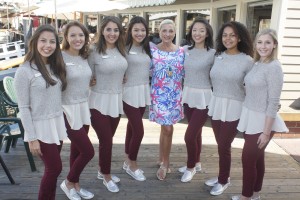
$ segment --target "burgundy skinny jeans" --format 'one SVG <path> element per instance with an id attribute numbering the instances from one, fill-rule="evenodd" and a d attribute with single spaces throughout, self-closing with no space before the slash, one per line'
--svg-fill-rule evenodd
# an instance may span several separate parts
<path id="1" fill-rule="evenodd" d="M 245 134 L 244 133 L 244 137 L 245 141 L 242 154 L 243 176 L 243 180 L 242 195 L 249 198 L 254 194 L 252 193 L 257 192 L 261 191 L 262 187 L 265 170 L 265 163 L 264 159 L 265 155 L 265 149 L 267 145 L 263 148 L 259 150 L 257 142 L 261 133 L 258 133 L 253 135 Z M 274 134 L 274 133 L 273 131 L 270 136 L 270 141 Z"/>
<path id="2" fill-rule="evenodd" d="M 42 141 L 39 141 L 42 154 L 41 158 L 45 165 L 44 174 L 41 181 L 40 186 L 38 200 L 55 200 L 56 189 L 57 179 L 60 174 L 62 170 L 62 163 L 60 155 L 61 150 L 63 142 L 62 143 L 62 140 L 60 145 L 43 143 Z"/>
<path id="3" fill-rule="evenodd" d="M 126 115 L 128 119 L 126 134 L 125 145 L 125 152 L 130 160 L 135 161 L 137 160 L 137 157 L 140 146 L 144 135 L 144 128 L 142 118 L 146 107 L 142 107 L 136 108 L 129 105 L 123 101 L 123 108 Z"/>
<path id="4" fill-rule="evenodd" d="M 188 157 L 187 162 L 187 168 L 194 168 L 197 162 L 200 162 L 200 155 L 202 147 L 202 128 L 204 125 L 207 119 L 208 115 L 207 116 L 208 110 L 209 109 L 203 109 L 191 108 L 187 105 L 189 104 L 184 104 L 184 111 L 188 121 L 188 126 L 185 135 L 185 141 L 187 149 L 187 153 Z"/>
<path id="5" fill-rule="evenodd" d="M 120 120 L 120 116 L 116 118 L 114 118 L 110 116 L 101 114 L 98 110 L 94 109 L 91 109 L 91 123 L 98 137 L 99 141 L 99 166 L 102 174 L 110 174 L 111 167 L 112 149 L 113 141 L 113 137 L 115 133 Z"/>
<path id="6" fill-rule="evenodd" d="M 219 162 L 219 169 L 218 182 L 221 184 L 226 184 L 228 181 L 229 176 L 230 178 L 231 158 L 231 144 L 233 141 L 237 133 L 237 127 L 239 120 L 234 121 L 230 122 L 224 122 L 220 120 L 211 120 L 211 122 L 216 141 L 218 146 Z"/>
<path id="7" fill-rule="evenodd" d="M 94 150 L 93 146 L 88 136 L 88 126 L 84 126 L 82 127 L 78 130 L 72 130 L 70 126 L 65 115 L 64 114 L 65 124 L 65 125 L 67 129 L 68 138 L 69 138 L 71 142 L 70 151 L 70 169 L 69 173 L 67 177 L 68 181 L 75 183 L 79 182 L 79 178 L 83 170 L 88 163 L 93 157 L 95 153 Z"/>

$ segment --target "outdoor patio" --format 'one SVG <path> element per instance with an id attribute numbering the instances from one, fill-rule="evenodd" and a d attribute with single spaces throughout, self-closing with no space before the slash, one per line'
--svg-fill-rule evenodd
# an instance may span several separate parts
<path id="1" fill-rule="evenodd" d="M 201 173 L 195 175 L 193 180 L 189 183 L 180 183 L 181 174 L 176 169 L 185 164 L 186 158 L 186 149 L 184 141 L 184 134 L 186 127 L 186 122 L 179 123 L 175 127 L 171 157 L 171 165 L 172 173 L 168 175 L 166 181 L 158 181 L 155 174 L 157 169 L 158 141 L 160 127 L 144 118 L 145 134 L 138 158 L 139 164 L 144 171 L 147 178 L 146 182 L 139 182 L 134 180 L 122 170 L 122 166 L 124 159 L 124 141 L 127 118 L 122 118 L 119 125 L 114 141 L 112 165 L 112 173 L 118 175 L 121 179 L 120 188 L 120 192 L 116 194 L 108 192 L 100 180 L 96 179 L 98 158 L 98 141 L 93 129 L 89 134 L 95 148 L 96 155 L 86 168 L 81 177 L 81 186 L 95 193 L 95 200 L 106 199 L 120 199 L 124 200 L 141 199 L 176 199 L 180 200 L 185 199 L 225 199 L 229 199 L 232 195 L 241 193 L 242 176 L 241 157 L 241 152 L 243 144 L 243 139 L 238 137 L 233 141 L 232 157 L 231 186 L 220 196 L 214 197 L 209 194 L 210 188 L 204 185 L 204 181 L 208 178 L 216 176 L 218 169 L 218 157 L 215 140 L 211 129 L 207 123 L 203 131 L 203 148 L 201 156 L 202 167 L 203 169 Z M 262 199 L 271 200 L 279 199 L 300 200 L 300 164 L 295 160 L 272 140 L 266 150 L 266 170 L 265 179 L 261 195 Z M 22 142 L 19 142 L 15 149 L 10 149 L 10 153 L 5 154 L 2 149 L 1 154 L 11 173 L 17 184 L 12 186 L 1 168 L 0 171 L 0 200 L 10 200 L 37 199 L 39 184 L 42 175 L 43 167 L 40 159 L 35 157 L 38 172 L 31 172 Z M 68 171 L 69 142 L 66 140 L 61 154 L 64 168 L 58 180 L 57 193 L 57 200 L 66 200 L 67 198 L 59 187 L 59 185 L 66 176 Z"/>

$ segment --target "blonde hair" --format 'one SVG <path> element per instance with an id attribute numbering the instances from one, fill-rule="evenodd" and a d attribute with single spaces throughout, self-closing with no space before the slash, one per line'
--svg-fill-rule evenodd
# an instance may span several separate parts
<path id="1" fill-rule="evenodd" d="M 254 49 L 255 49 L 254 56 L 254 61 L 256 62 L 260 60 L 260 56 L 256 49 L 257 43 L 258 38 L 263 35 L 267 35 L 271 36 L 275 45 L 273 50 L 269 57 L 266 60 L 266 62 L 269 62 L 275 59 L 277 59 L 277 55 L 278 41 L 277 34 L 275 30 L 271 29 L 264 29 L 257 33 L 257 34 L 255 38 L 255 42 Z"/>
<path id="2" fill-rule="evenodd" d="M 173 20 L 169 19 L 166 19 L 162 21 L 159 26 L 159 30 L 161 30 L 161 27 L 166 24 L 170 24 L 173 25 L 174 31 L 175 29 L 175 24 Z"/>

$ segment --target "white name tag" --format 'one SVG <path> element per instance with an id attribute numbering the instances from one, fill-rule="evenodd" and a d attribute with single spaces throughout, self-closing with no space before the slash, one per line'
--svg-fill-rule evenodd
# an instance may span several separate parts
<path id="1" fill-rule="evenodd" d="M 130 51 L 129 54 L 134 55 L 138 54 L 137 53 L 137 52 Z"/>
<path id="2" fill-rule="evenodd" d="M 73 63 L 66 63 L 66 65 L 71 66 L 76 65 Z"/>
<path id="3" fill-rule="evenodd" d="M 37 73 L 33 76 L 37 77 L 41 76 L 41 73 Z"/>
<path id="4" fill-rule="evenodd" d="M 105 59 L 109 58 L 109 56 L 107 55 L 103 55 L 102 58 Z"/>

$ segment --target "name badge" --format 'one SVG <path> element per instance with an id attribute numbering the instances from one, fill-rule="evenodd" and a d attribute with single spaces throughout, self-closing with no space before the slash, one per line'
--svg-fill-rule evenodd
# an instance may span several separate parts
<path id="1" fill-rule="evenodd" d="M 37 73 L 33 76 L 37 77 L 41 76 L 41 73 Z"/>
<path id="2" fill-rule="evenodd" d="M 130 51 L 129 54 L 133 55 L 137 55 L 137 52 Z"/>
<path id="3" fill-rule="evenodd" d="M 74 66 L 76 64 L 72 63 L 66 63 L 66 65 L 70 66 Z"/>
<path id="4" fill-rule="evenodd" d="M 102 58 L 105 59 L 109 58 L 109 56 L 107 55 L 103 55 Z"/>

